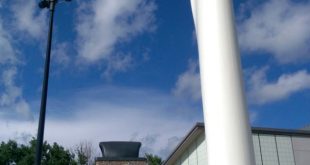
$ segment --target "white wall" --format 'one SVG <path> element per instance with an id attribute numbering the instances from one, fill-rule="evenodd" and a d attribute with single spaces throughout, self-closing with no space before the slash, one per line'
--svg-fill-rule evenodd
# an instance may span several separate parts
<path id="1" fill-rule="evenodd" d="M 309 165 L 310 163 L 310 138 L 300 137 L 293 137 L 292 139 L 293 143 L 294 153 L 295 157 L 296 165 Z"/>
<path id="2" fill-rule="evenodd" d="M 286 136 L 282 135 L 259 134 L 253 134 L 252 137 L 254 146 L 255 156 L 256 165 L 310 165 L 310 138 L 306 138 Z M 177 160 L 174 165 L 207 165 L 207 160 L 206 145 L 205 136 L 203 132 L 189 145 Z"/>

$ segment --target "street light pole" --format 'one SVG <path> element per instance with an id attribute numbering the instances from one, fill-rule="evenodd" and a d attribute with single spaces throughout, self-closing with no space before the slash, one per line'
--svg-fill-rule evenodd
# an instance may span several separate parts
<path id="1" fill-rule="evenodd" d="M 48 81 L 49 77 L 50 61 L 51 52 L 52 38 L 53 29 L 54 13 L 56 4 L 59 0 L 43 0 L 38 4 L 41 9 L 45 8 L 49 8 L 50 17 L 49 28 L 47 44 L 46 51 L 46 55 L 44 73 L 42 89 L 41 101 L 40 112 L 38 128 L 37 137 L 36 150 L 35 165 L 41 165 L 42 151 L 43 142 L 44 136 L 45 121 L 46 111 L 47 96 L 48 88 Z M 67 0 L 65 1 L 69 1 L 71 0 Z"/>

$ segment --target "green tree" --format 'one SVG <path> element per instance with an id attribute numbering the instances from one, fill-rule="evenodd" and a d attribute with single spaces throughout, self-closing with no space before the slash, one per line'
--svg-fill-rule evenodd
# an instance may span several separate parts
<path id="1" fill-rule="evenodd" d="M 53 145 L 50 145 L 45 142 L 43 149 L 44 150 L 42 158 L 42 165 L 76 165 L 77 163 L 74 159 L 75 155 L 74 154 L 69 152 L 69 150 L 65 150 L 64 147 L 61 146 L 56 143 L 53 143 Z"/>
<path id="2" fill-rule="evenodd" d="M 34 164 L 35 154 L 36 142 L 37 141 L 33 138 L 29 143 L 28 145 L 19 145 L 16 141 L 10 140 L 7 142 L 1 142 L 0 149 L 0 164 L 2 165 L 6 165 L 12 162 L 14 162 L 19 165 L 27 165 Z M 44 142 L 43 146 L 42 161 L 42 165 L 77 165 L 77 163 L 74 158 L 76 156 L 68 150 L 56 143 L 53 143 L 53 145 L 51 145 L 46 142 Z"/>
<path id="3" fill-rule="evenodd" d="M 88 161 L 88 158 L 87 157 L 82 150 L 78 149 L 77 149 L 76 153 L 77 151 L 77 160 L 79 165 L 87 165 Z"/>
<path id="4" fill-rule="evenodd" d="M 161 165 L 163 162 L 161 158 L 160 157 L 156 155 L 148 154 L 146 152 L 145 156 L 147 160 L 148 164 L 149 165 Z"/>
<path id="5" fill-rule="evenodd" d="M 4 165 L 17 159 L 20 157 L 19 152 L 17 149 L 18 147 L 17 143 L 14 141 L 10 140 L 6 143 L 2 142 L 0 146 L 0 164 L 2 164 Z"/>

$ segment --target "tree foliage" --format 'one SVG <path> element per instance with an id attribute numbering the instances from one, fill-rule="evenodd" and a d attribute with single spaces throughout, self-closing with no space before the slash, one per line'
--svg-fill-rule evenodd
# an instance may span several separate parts
<path id="1" fill-rule="evenodd" d="M 82 141 L 76 146 L 75 151 L 77 158 L 78 164 L 81 165 L 90 165 L 94 164 L 94 155 L 95 150 L 91 142 L 89 141 Z"/>
<path id="2" fill-rule="evenodd" d="M 163 162 L 161 158 L 160 157 L 156 155 L 148 154 L 146 152 L 145 156 L 147 160 L 148 164 L 149 165 L 161 165 Z"/>
<path id="3" fill-rule="evenodd" d="M 0 149 L 0 164 L 3 165 L 7 165 L 14 162 L 19 165 L 27 165 L 34 164 L 35 156 L 36 140 L 32 139 L 29 143 L 28 145 L 21 145 L 17 144 L 17 142 L 13 140 L 9 140 L 8 142 L 1 142 Z M 75 155 L 68 150 L 56 143 L 54 143 L 51 145 L 46 142 L 44 142 L 43 146 L 42 161 L 42 165 L 77 165 L 77 161 L 74 159 Z"/>

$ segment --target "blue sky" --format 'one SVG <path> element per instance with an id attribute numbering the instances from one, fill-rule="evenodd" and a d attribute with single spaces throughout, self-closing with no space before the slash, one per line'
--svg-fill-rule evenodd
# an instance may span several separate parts
<path id="1" fill-rule="evenodd" d="M 143 142 L 143 152 L 150 152 L 165 157 L 178 142 L 195 123 L 203 121 L 201 101 L 197 46 L 189 0 L 124 0 L 120 1 L 110 0 L 95 0 L 85 1 L 77 0 L 70 3 L 61 3 L 57 4 L 48 100 L 45 140 L 56 141 L 68 147 L 73 146 L 84 140 L 90 140 L 96 147 L 99 141 L 114 140 L 138 140 Z M 253 126 L 298 129 L 310 124 L 310 13 L 310 2 L 305 0 L 266 0 L 262 1 L 248 0 L 234 1 L 236 27 L 238 34 L 250 121 Z M 38 9 L 36 0 L 30 0 L 26 3 L 21 0 L 5 0 L 0 2 L 0 140 L 14 139 L 23 142 L 36 135 L 41 92 L 42 75 L 48 23 L 47 11 Z"/>

